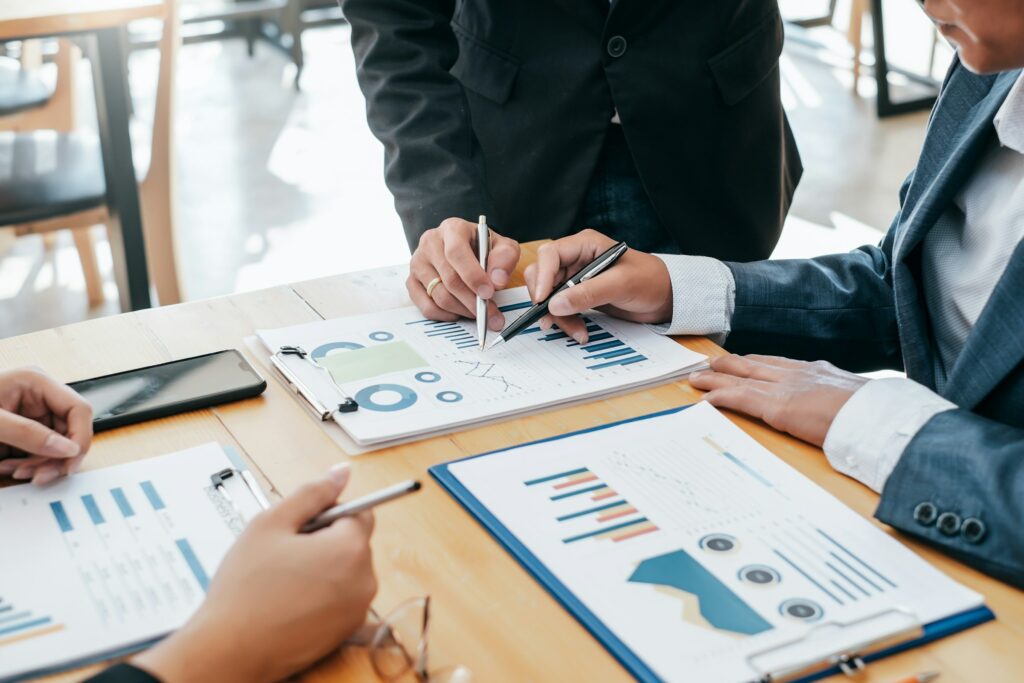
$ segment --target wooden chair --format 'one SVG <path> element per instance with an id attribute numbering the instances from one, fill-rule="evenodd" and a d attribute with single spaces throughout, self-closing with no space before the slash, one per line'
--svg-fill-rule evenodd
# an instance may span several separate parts
<path id="1" fill-rule="evenodd" d="M 0 226 L 14 226 L 17 234 L 46 234 L 58 229 L 72 229 L 83 266 L 91 306 L 102 301 L 102 288 L 89 227 L 109 222 L 101 153 L 96 136 L 52 130 L 0 134 L 0 153 L 14 160 L 11 177 L 0 179 Z M 151 160 L 147 174 L 140 184 L 140 197 L 149 270 L 161 304 L 179 303 L 182 298 L 178 275 L 174 231 L 172 128 L 174 99 L 174 64 L 180 37 L 175 2 L 171 0 L 159 45 L 161 53 L 153 128 Z M 73 73 L 73 59 L 67 73 Z M 90 262 L 82 253 L 93 255 Z"/>

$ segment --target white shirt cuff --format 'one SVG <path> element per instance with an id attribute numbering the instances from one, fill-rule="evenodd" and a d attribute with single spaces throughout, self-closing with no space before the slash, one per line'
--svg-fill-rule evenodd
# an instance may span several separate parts
<path id="1" fill-rule="evenodd" d="M 706 335 L 717 343 L 722 344 L 728 334 L 735 303 L 735 280 L 727 265 L 716 259 L 699 256 L 656 254 L 665 264 L 668 269 L 672 287 L 673 307 L 672 318 L 669 323 L 649 326 L 656 332 L 666 335 Z"/>
<path id="2" fill-rule="evenodd" d="M 922 427 L 937 413 L 958 407 L 919 383 L 903 378 L 873 379 L 858 389 L 837 414 L 826 436 L 823 449 L 831 465 L 838 471 L 856 479 L 880 493 L 907 446 Z"/>

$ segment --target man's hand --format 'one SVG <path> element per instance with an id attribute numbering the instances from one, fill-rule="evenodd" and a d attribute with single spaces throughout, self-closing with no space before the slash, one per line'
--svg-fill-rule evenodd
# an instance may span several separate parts
<path id="1" fill-rule="evenodd" d="M 728 355 L 711 360 L 711 370 L 692 374 L 689 381 L 693 387 L 710 392 L 703 397 L 712 405 L 738 411 L 762 420 L 772 427 L 820 447 L 840 409 L 859 388 L 869 380 L 864 377 L 841 370 L 826 361 L 806 362 L 771 356 L 750 355 L 746 356 Z"/>
<path id="2" fill-rule="evenodd" d="M 586 326 L 577 314 L 590 309 L 598 309 L 620 318 L 643 323 L 658 323 L 670 320 L 672 312 L 672 288 L 668 270 L 663 261 L 655 256 L 630 249 L 607 271 L 554 297 L 549 304 L 550 315 L 541 319 L 540 324 L 543 330 L 555 325 L 581 343 L 587 340 Z M 539 248 L 537 262 L 526 269 L 525 277 L 532 300 L 536 303 L 548 297 L 554 289 L 617 242 L 596 231 L 588 229 L 575 235 L 545 244 Z"/>
<path id="3" fill-rule="evenodd" d="M 76 471 L 90 446 L 93 433 L 92 424 L 92 410 L 89 404 L 71 389 L 40 371 L 29 369 L 21 369 L 0 373 L 0 476 L 12 476 L 16 479 L 29 480 L 38 485 L 48 484 L 59 477 Z"/>
<path id="4" fill-rule="evenodd" d="M 205 681 L 256 683 L 283 680 L 330 654 L 363 623 L 377 587 L 369 543 L 374 521 L 369 512 L 335 522 L 332 526 L 309 534 L 300 533 L 301 526 L 335 502 L 349 479 L 348 467 L 332 469 L 325 478 L 306 484 L 270 510 L 255 518 L 226 556 L 212 582 L 204 604 L 180 631 L 135 659 L 135 663 L 165 683 Z"/>
<path id="5" fill-rule="evenodd" d="M 504 326 L 504 317 L 491 300 L 496 291 L 507 286 L 511 272 L 516 268 L 520 255 L 520 245 L 511 239 L 490 230 L 490 248 L 486 271 L 480 266 L 477 251 L 477 224 L 455 218 L 448 218 L 438 227 L 423 233 L 410 264 L 410 274 L 406 284 L 410 297 L 424 315 L 435 320 L 453 321 L 460 317 L 476 319 L 476 296 L 488 300 L 488 328 L 499 332 Z M 428 296 L 427 288 L 436 277 L 441 279 Z"/>

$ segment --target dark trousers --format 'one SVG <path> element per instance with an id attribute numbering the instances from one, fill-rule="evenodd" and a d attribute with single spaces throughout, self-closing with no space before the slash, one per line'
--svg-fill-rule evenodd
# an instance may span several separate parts
<path id="1" fill-rule="evenodd" d="M 638 174 L 621 128 L 618 124 L 611 124 L 609 128 L 598 165 L 591 180 L 577 223 L 581 229 L 592 228 L 620 241 L 625 241 L 631 248 L 652 253 L 679 253 L 679 247 L 662 227 Z"/>

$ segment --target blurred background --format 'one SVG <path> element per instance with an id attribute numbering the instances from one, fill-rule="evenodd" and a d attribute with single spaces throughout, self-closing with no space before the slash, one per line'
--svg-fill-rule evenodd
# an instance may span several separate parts
<path id="1" fill-rule="evenodd" d="M 32 16 L 29 2 L 0 1 L 3 52 L 0 90 L 0 338 L 115 313 L 132 304 L 116 286 L 118 267 L 108 237 L 100 150 L 117 155 L 118 146 L 96 140 L 129 133 L 151 267 L 160 303 L 203 298 L 408 261 L 408 248 L 383 179 L 383 150 L 367 128 L 363 99 L 356 82 L 348 28 L 336 4 L 321 0 L 180 0 L 168 14 L 131 13 L 132 0 L 110 0 L 125 10 L 116 27 L 104 27 L 97 39 L 21 38 L 41 33 L 40 21 L 60 21 L 58 16 Z M 844 251 L 879 238 L 897 209 L 897 189 L 913 164 L 926 127 L 928 106 L 953 54 L 912 0 L 781 0 L 788 36 L 781 64 L 783 97 L 806 168 L 775 259 Z M 59 215 L 34 213 L 40 190 L 10 182 L 25 163 L 43 174 L 58 165 L 72 175 L 60 181 Z M 8 4 L 20 4 L 13 21 L 2 21 Z"/>

